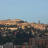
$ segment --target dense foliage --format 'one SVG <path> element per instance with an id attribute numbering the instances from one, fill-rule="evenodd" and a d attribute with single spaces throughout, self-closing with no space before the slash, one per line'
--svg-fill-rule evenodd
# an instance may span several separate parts
<path id="1" fill-rule="evenodd" d="M 11 36 L 8 36 L 8 35 L 4 37 L 3 36 L 2 37 L 0 32 L 0 44 L 5 44 L 6 42 L 13 42 L 13 44 L 19 44 L 19 45 L 23 45 L 24 42 L 28 42 L 29 43 L 29 38 L 35 38 L 35 36 L 37 36 L 37 34 L 34 35 L 33 36 L 31 30 L 33 30 L 33 32 L 35 33 L 35 31 L 37 31 L 37 33 L 45 33 L 45 31 L 47 32 L 48 30 L 42 31 L 38 29 L 35 29 L 34 27 L 31 27 L 29 28 L 26 25 L 24 30 L 22 28 L 18 28 L 18 30 L 15 30 L 15 31 L 14 30 Z M 12 25 L 8 27 L 13 27 Z M 15 35 L 15 32 L 17 32 L 17 34 Z M 7 31 L 10 33 L 10 30 Z M 15 27 L 15 24 L 14 27 Z M 41 35 L 40 36 L 41 37 Z M 4 26 L 4 25 L 3 25 Z M 17 26 L 16 26 L 17 27 Z M 18 31 L 18 32 L 17 31 Z M 28 33 L 29 32 L 29 33 Z"/>

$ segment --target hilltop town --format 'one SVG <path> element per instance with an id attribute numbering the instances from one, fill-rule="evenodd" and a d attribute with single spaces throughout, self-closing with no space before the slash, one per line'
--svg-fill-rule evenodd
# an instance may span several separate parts
<path id="1" fill-rule="evenodd" d="M 25 21 L 23 21 L 19 19 L 13 19 L 13 20 L 9 19 L 8 20 L 0 20 L 0 25 L 5 25 L 6 26 L 6 25 L 16 25 L 24 28 L 24 26 L 28 26 L 28 25 L 31 25 L 33 27 L 37 29 L 40 29 L 40 30 L 45 30 L 47 26 L 48 27 L 48 24 L 41 24 L 40 21 L 38 23 L 29 23 Z M 48 29 L 48 28 L 47 29 Z"/>

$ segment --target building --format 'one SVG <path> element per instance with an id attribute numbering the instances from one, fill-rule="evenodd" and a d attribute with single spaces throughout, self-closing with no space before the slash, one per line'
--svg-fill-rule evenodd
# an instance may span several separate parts
<path id="1" fill-rule="evenodd" d="M 31 48 L 33 48 L 37 47 L 38 48 L 38 39 L 36 38 L 30 38 L 29 40 L 29 44 Z"/>
<path id="2" fill-rule="evenodd" d="M 48 38 L 47 40 L 48 36 L 46 39 L 38 38 L 30 38 L 29 40 L 29 44 L 30 48 L 48 48 Z"/>
<path id="3" fill-rule="evenodd" d="M 19 19 L 15 19 L 13 20 L 9 19 L 7 20 L 0 20 L 0 24 L 7 25 L 15 25 L 17 23 L 23 23 L 25 22 Z"/>
<path id="4" fill-rule="evenodd" d="M 3 45 L 0 45 L 0 48 L 3 48 Z"/>
<path id="5" fill-rule="evenodd" d="M 8 42 L 5 44 L 5 48 L 13 48 L 13 43 L 12 42 Z"/>

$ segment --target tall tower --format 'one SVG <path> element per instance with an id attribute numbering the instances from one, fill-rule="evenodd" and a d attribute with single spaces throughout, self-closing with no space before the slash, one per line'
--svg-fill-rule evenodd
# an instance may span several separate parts
<path id="1" fill-rule="evenodd" d="M 40 24 L 40 21 L 37 22 Z"/>

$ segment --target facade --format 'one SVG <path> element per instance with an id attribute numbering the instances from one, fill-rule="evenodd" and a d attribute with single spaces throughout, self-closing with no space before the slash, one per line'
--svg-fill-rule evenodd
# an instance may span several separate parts
<path id="1" fill-rule="evenodd" d="M 19 28 L 9 28 L 7 29 L 13 30 L 17 30 Z"/>
<path id="2" fill-rule="evenodd" d="M 8 42 L 5 44 L 5 48 L 13 48 L 13 43 L 12 42 Z"/>
<path id="3" fill-rule="evenodd" d="M 0 24 L 7 25 L 15 25 L 17 23 L 24 23 L 24 21 L 22 21 L 19 19 L 15 19 L 13 20 L 10 19 L 6 20 L 0 20 Z"/>
<path id="4" fill-rule="evenodd" d="M 3 45 L 0 45 L 0 48 L 3 48 Z"/>
<path id="5" fill-rule="evenodd" d="M 36 38 L 30 38 L 29 41 L 30 48 L 36 48 L 34 47 L 38 48 L 38 39 Z"/>
<path id="6" fill-rule="evenodd" d="M 39 48 L 48 48 L 48 39 L 46 38 L 47 39 L 37 38 L 30 38 L 29 40 L 29 44 L 30 48 L 34 48 L 32 47 L 36 48 L 34 47 Z"/>
<path id="7" fill-rule="evenodd" d="M 39 47 L 44 48 L 48 48 L 48 39 L 40 39 L 39 42 Z"/>

